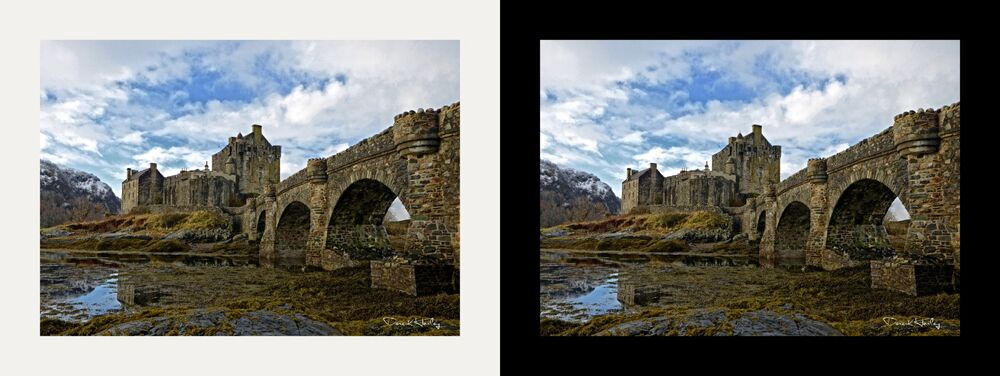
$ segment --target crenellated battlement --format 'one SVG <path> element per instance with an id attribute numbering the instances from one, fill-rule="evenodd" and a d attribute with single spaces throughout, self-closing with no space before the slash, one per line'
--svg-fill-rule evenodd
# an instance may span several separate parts
<path id="1" fill-rule="evenodd" d="M 940 110 L 939 115 L 938 122 L 941 134 L 951 133 L 960 130 L 960 102 L 956 102 L 952 104 L 945 106 Z"/>
<path id="2" fill-rule="evenodd" d="M 438 114 L 439 130 L 441 137 L 458 132 L 459 132 L 460 126 L 460 102 L 456 102 L 452 104 L 442 107 Z"/>

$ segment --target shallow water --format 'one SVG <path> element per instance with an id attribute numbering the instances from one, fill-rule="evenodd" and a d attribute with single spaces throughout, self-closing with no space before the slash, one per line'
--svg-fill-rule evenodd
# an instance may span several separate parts
<path id="1" fill-rule="evenodd" d="M 261 262 L 255 257 L 232 255 L 212 255 L 181 253 L 149 253 L 122 251 L 95 251 L 52 249 L 42 249 L 40 253 L 40 285 L 41 301 L 40 318 L 55 318 L 66 321 L 81 322 L 103 315 L 157 303 L 164 294 L 156 287 L 138 287 L 129 272 L 130 266 L 156 264 L 165 264 L 177 267 L 218 267 L 222 268 L 247 267 L 279 268 L 290 271 L 303 271 L 304 259 L 280 259 Z"/>
<path id="2" fill-rule="evenodd" d="M 553 318 L 573 322 L 585 322 L 595 317 L 627 310 L 631 308 L 658 303 L 662 299 L 669 296 L 672 286 L 668 283 L 649 281 L 647 277 L 652 273 L 669 282 L 669 268 L 750 268 L 754 269 L 773 268 L 796 272 L 802 270 L 804 258 L 786 258 L 770 261 L 747 256 L 730 255 L 680 254 L 652 254 L 641 252 L 603 252 L 568 250 L 553 250 L 543 249 L 540 254 L 541 268 L 541 318 Z M 645 276 L 633 278 L 633 275 Z"/>

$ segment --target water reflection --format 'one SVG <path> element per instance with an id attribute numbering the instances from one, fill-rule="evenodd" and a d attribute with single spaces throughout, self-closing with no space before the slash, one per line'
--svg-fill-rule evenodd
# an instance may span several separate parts
<path id="1" fill-rule="evenodd" d="M 97 316 L 121 310 L 122 305 L 116 300 L 118 284 L 118 275 L 116 272 L 107 280 L 86 294 L 75 298 L 68 299 L 67 303 L 72 306 L 74 310 L 82 311 L 89 317 Z"/>
<path id="2" fill-rule="evenodd" d="M 618 288 L 617 300 L 626 308 L 630 308 L 638 306 L 644 306 L 654 304 L 658 302 L 661 296 L 666 295 L 661 291 L 659 287 L 644 285 L 636 283 L 629 278 L 625 277 L 621 281 Z"/>
<path id="3" fill-rule="evenodd" d="M 804 257 L 784 257 L 768 260 L 752 256 L 734 255 L 686 254 L 663 254 L 639 252 L 605 252 L 566 250 L 544 250 L 540 252 L 541 317 L 550 317 L 568 321 L 585 322 L 594 317 L 637 307 L 671 303 L 666 300 L 677 287 L 670 285 L 668 273 L 677 268 L 777 268 L 792 272 L 806 272 Z"/>
<path id="4" fill-rule="evenodd" d="M 610 312 L 620 310 L 622 307 L 618 299 L 618 273 L 611 273 L 603 283 L 597 286 L 590 292 L 584 295 L 571 300 L 571 304 L 575 310 L 582 310 L 587 316 L 594 316 L 606 314 Z"/>
<path id="5" fill-rule="evenodd" d="M 152 285 L 142 285 L 141 281 L 137 281 L 135 276 L 124 273 L 119 278 L 119 282 L 117 300 L 127 309 L 150 305 L 159 302 L 160 298 L 164 295 L 158 286 Z"/>
<path id="6" fill-rule="evenodd" d="M 170 263 L 193 266 L 234 266 L 257 265 L 256 257 L 251 257 L 243 255 L 213 255 L 178 253 L 156 253 L 109 251 L 81 251 L 50 249 L 41 249 L 41 262 L 72 264 L 80 266 L 95 265 L 120 267 L 128 263 L 146 263 L 153 262 Z"/>
<path id="7" fill-rule="evenodd" d="M 176 253 L 152 253 L 129 251 L 89 251 L 58 249 L 41 249 L 40 254 L 40 289 L 41 301 L 40 314 L 42 318 L 50 317 L 68 321 L 83 322 L 100 315 L 147 306 L 155 306 L 167 295 L 155 281 L 140 280 L 142 274 L 130 272 L 130 265 L 160 263 L 183 267 L 259 267 L 262 260 L 244 255 L 215 255 Z M 273 260 L 268 262 L 268 266 L 296 272 L 314 270 L 304 267 L 304 258 Z"/>

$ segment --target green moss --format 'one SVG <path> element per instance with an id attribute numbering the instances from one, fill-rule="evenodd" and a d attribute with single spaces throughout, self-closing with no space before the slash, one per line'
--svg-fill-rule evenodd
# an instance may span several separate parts
<path id="1" fill-rule="evenodd" d="M 189 252 L 192 248 L 187 244 L 177 240 L 161 240 L 152 242 L 139 250 L 145 252 L 155 252 L 159 253 L 161 252 L 168 253 Z"/>
<path id="2" fill-rule="evenodd" d="M 102 239 L 98 241 L 93 249 L 100 250 L 116 250 L 140 248 L 148 245 L 151 241 L 142 239 L 130 238 L 114 238 L 112 239 Z"/>
<path id="3" fill-rule="evenodd" d="M 164 229 L 172 229 L 187 219 L 189 215 L 185 213 L 168 213 L 166 214 L 162 214 L 157 216 L 151 221 L 151 225 L 157 228 Z"/>
<path id="4" fill-rule="evenodd" d="M 552 248 L 575 249 L 593 250 L 597 248 L 597 244 L 599 243 L 599 239 L 590 237 L 568 237 L 564 238 L 548 238 L 541 241 L 541 248 Z"/>
<path id="5" fill-rule="evenodd" d="M 891 316 L 891 317 L 839 322 L 832 323 L 833 327 L 846 335 L 856 336 L 960 336 L 960 321 L 950 319 L 940 319 L 917 316 Z"/>
<path id="6" fill-rule="evenodd" d="M 633 238 L 617 237 L 615 238 L 603 238 L 598 241 L 594 249 L 599 250 L 627 250 L 644 248 L 652 241 L 647 238 Z"/>
<path id="7" fill-rule="evenodd" d="M 205 229 L 209 230 L 216 229 L 227 229 L 229 226 L 229 220 L 217 212 L 209 211 L 196 211 L 189 214 L 181 224 L 177 228 L 182 229 L 194 230 Z"/>
<path id="8" fill-rule="evenodd" d="M 695 229 L 716 229 L 725 228 L 728 222 L 727 218 L 720 214 L 707 211 L 697 211 L 691 213 L 688 215 L 680 228 Z"/>
<path id="9" fill-rule="evenodd" d="M 257 242 L 241 241 L 233 241 L 231 242 L 223 242 L 212 245 L 210 252 L 215 253 L 227 254 L 234 255 L 238 254 L 257 255 L 259 251 L 259 246 Z"/>
<path id="10" fill-rule="evenodd" d="M 726 254 L 734 254 L 738 255 L 749 254 L 755 254 L 759 251 L 753 248 L 747 241 L 727 241 L 729 242 L 724 242 L 714 245 L 711 249 L 711 253 Z"/>
<path id="11" fill-rule="evenodd" d="M 579 326 L 576 324 L 556 319 L 545 318 L 540 321 L 540 336 L 556 336 L 570 329 Z"/>
<path id="12" fill-rule="evenodd" d="M 642 251 L 649 252 L 661 252 L 668 253 L 687 252 L 691 250 L 691 247 L 686 243 L 677 239 L 671 240 L 660 240 L 652 243 L 642 249 Z"/>
<path id="13" fill-rule="evenodd" d="M 668 213 L 666 214 L 661 214 L 654 216 L 650 224 L 655 227 L 664 228 L 671 228 L 676 226 L 682 223 L 685 223 L 688 219 L 689 215 L 685 213 Z"/>
<path id="14" fill-rule="evenodd" d="M 43 318 L 40 323 L 40 334 L 44 336 L 53 335 L 59 335 L 69 329 L 77 327 L 79 325 L 73 323 L 51 318 Z"/>

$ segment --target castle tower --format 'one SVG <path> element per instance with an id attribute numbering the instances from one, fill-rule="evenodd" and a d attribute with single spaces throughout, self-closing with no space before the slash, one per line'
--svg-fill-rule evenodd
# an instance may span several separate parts
<path id="1" fill-rule="evenodd" d="M 280 167 L 281 147 L 270 143 L 262 133 L 262 127 L 258 124 L 252 124 L 252 133 L 244 137 L 240 131 L 236 137 L 230 137 L 226 146 L 212 157 L 212 170 L 235 175 L 239 193 L 244 194 L 252 193 L 261 194 L 267 184 L 277 184 L 280 180 Z"/>
<path id="2" fill-rule="evenodd" d="M 780 146 L 770 144 L 762 132 L 762 125 L 752 124 L 752 133 L 744 137 L 741 132 L 734 138 L 730 137 L 729 142 L 722 150 L 712 156 L 712 170 L 719 170 L 735 175 L 738 194 L 744 197 L 753 197 L 761 195 L 766 185 L 780 182 L 780 161 L 781 153 Z"/>

